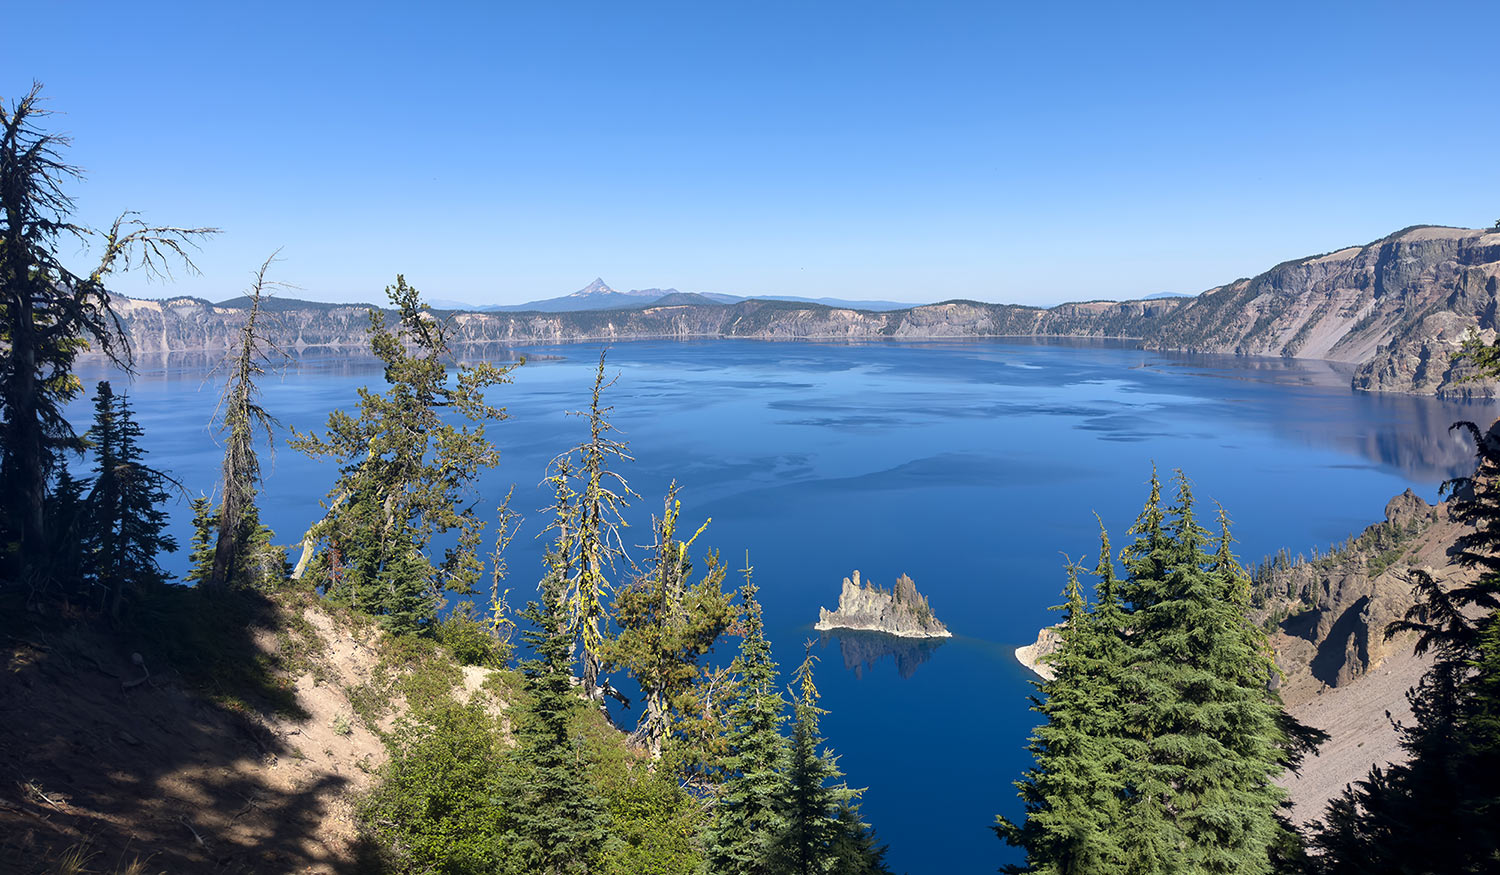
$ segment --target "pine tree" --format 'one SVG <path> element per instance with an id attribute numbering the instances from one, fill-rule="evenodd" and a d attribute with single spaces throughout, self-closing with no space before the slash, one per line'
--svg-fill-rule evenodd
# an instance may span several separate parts
<path id="1" fill-rule="evenodd" d="M 168 476 L 144 463 L 145 451 L 138 445 L 143 432 L 134 419 L 127 397 L 114 394 L 108 381 L 101 381 L 97 388 L 94 423 L 87 433 L 95 458 L 95 483 L 88 500 L 89 520 L 85 550 L 89 578 L 97 589 L 101 607 L 118 620 L 128 599 L 138 598 L 150 589 L 166 582 L 157 560 L 159 553 L 176 551 L 176 540 L 165 532 Z"/>
<path id="2" fill-rule="evenodd" d="M 721 589 L 725 571 L 716 553 L 707 554 L 703 576 L 696 582 L 689 582 L 694 568 L 688 558 L 690 547 L 708 526 L 707 521 L 686 541 L 678 541 L 676 530 L 682 509 L 675 481 L 669 488 L 662 516 L 655 521 L 656 539 L 652 564 L 629 586 L 618 591 L 613 605 L 620 633 L 603 651 L 608 661 L 623 666 L 639 682 L 644 700 L 643 714 L 633 737 L 658 758 L 703 671 L 697 661 L 710 651 L 735 617 L 730 595 Z"/>
<path id="3" fill-rule="evenodd" d="M 762 875 L 770 863 L 777 838 L 784 832 L 786 823 L 781 804 L 786 795 L 787 782 L 783 772 L 787 745 L 780 733 L 786 704 L 778 688 L 777 667 L 765 636 L 761 606 L 756 598 L 758 592 L 747 560 L 740 597 L 743 636 L 739 652 L 730 667 L 737 679 L 726 714 L 726 753 L 723 766 L 726 777 L 719 790 L 707 838 L 707 868 L 710 875 Z"/>
<path id="4" fill-rule="evenodd" d="M 830 855 L 833 862 L 831 870 L 836 875 L 892 875 L 884 860 L 889 847 L 879 844 L 874 829 L 862 820 L 857 803 L 851 799 L 839 804 L 835 819 L 835 830 Z"/>
<path id="5" fill-rule="evenodd" d="M 398 329 L 389 329 L 380 310 L 371 312 L 371 347 L 383 364 L 388 389 L 383 395 L 361 388 L 358 418 L 335 410 L 323 435 L 297 433 L 292 445 L 315 459 L 331 459 L 339 465 L 339 476 L 329 496 L 327 515 L 308 532 L 294 578 L 307 572 L 326 595 L 382 619 L 390 630 L 404 632 L 424 630 L 433 623 L 446 592 L 473 595 L 482 567 L 478 552 L 483 524 L 464 502 L 481 472 L 498 464 L 498 453 L 485 436 L 485 421 L 505 418 L 504 410 L 486 403 L 484 390 L 508 380 L 509 370 L 487 364 L 457 365 L 450 380 L 446 325 L 432 317 L 420 294 L 400 276 L 386 291 L 401 320 Z M 434 538 L 447 533 L 454 541 L 439 560 L 427 552 Z M 470 424 L 447 422 L 450 410 Z"/>
<path id="6" fill-rule="evenodd" d="M 530 602 L 523 615 L 533 626 L 522 634 L 537 659 L 523 664 L 528 705 L 517 721 L 518 742 L 515 754 L 519 767 L 520 785 L 512 789 L 514 830 L 510 843 L 520 871 L 542 875 L 559 875 L 597 871 L 596 864 L 605 846 L 607 819 L 603 803 L 585 774 L 586 764 L 573 737 L 572 723 L 582 704 L 571 683 L 572 643 L 562 605 L 562 582 L 552 575 L 543 580 L 539 602 Z"/>
<path id="7" fill-rule="evenodd" d="M 819 695 L 813 681 L 812 668 L 816 660 L 809 642 L 807 656 L 792 677 L 796 689 L 785 773 L 784 825 L 773 853 L 774 871 L 788 875 L 811 875 L 834 872 L 840 857 L 834 851 L 844 829 L 837 820 L 840 808 L 858 797 L 858 792 L 837 781 L 842 775 L 830 750 L 820 748 L 824 742 L 819 729 L 820 716 L 827 713 L 818 706 Z"/>
<path id="8" fill-rule="evenodd" d="M 46 502 L 46 533 L 51 545 L 47 562 L 51 579 L 66 596 L 87 599 L 87 585 L 84 579 L 84 559 L 83 546 L 89 523 L 89 513 L 84 494 L 87 484 L 74 476 L 66 465 L 60 465 Z"/>

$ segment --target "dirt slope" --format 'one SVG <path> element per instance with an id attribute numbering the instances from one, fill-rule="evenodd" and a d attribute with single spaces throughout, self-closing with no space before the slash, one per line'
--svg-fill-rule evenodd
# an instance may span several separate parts
<path id="1" fill-rule="evenodd" d="M 259 653 L 293 704 L 278 711 L 238 703 L 233 696 L 189 682 L 181 668 L 155 654 L 149 641 L 121 644 L 117 635 L 30 614 L 4 637 L 5 672 L 0 681 L 0 873 L 53 872 L 66 849 L 87 845 L 91 871 L 113 872 L 137 858 L 147 861 L 146 872 L 276 873 L 349 871 L 361 853 L 352 802 L 370 784 L 385 755 L 381 741 L 359 716 L 350 694 L 370 690 L 378 635 L 368 627 L 342 621 L 311 600 L 292 598 L 276 602 L 266 624 L 245 631 L 247 652 Z M 402 706 L 398 696 L 375 727 L 388 727 Z M 483 677 L 471 676 L 454 693 L 465 697 L 478 688 Z M 150 677 L 134 662 L 131 654 L 142 652 Z"/>

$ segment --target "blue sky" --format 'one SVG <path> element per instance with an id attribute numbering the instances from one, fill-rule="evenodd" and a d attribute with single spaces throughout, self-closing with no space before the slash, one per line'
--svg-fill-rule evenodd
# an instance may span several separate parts
<path id="1" fill-rule="evenodd" d="M 159 222 L 223 227 L 197 257 L 203 275 L 160 286 L 128 273 L 114 282 L 126 294 L 232 297 L 267 253 L 284 247 L 278 276 L 322 300 L 374 300 L 399 271 L 430 296 L 502 304 L 571 292 L 598 275 L 616 287 L 930 301 L 954 297 L 1030 303 L 1200 290 L 1295 257 L 1364 242 L 1416 222 L 1487 227 L 1500 217 L 1500 87 L 1491 42 L 1500 29 L 1500 3 L 1397 4 L 605 3 L 38 4 L 27 13 L 38 39 L 8 40 L 0 59 L 0 94 L 10 101 L 39 79 L 88 179 L 74 188 L 82 219 L 99 225 L 126 208 Z"/>

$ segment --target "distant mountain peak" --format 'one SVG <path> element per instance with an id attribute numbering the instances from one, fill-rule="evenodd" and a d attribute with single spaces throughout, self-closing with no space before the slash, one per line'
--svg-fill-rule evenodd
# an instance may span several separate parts
<path id="1" fill-rule="evenodd" d="M 615 290 L 609 286 L 600 278 L 596 278 L 584 288 L 574 293 L 575 296 L 583 296 L 606 293 L 615 293 Z"/>

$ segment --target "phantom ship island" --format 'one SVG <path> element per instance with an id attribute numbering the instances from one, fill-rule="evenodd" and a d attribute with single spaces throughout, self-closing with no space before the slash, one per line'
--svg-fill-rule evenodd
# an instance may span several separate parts
<path id="1" fill-rule="evenodd" d="M 837 610 L 831 612 L 825 608 L 820 608 L 820 617 L 814 628 L 818 630 L 850 629 L 877 632 L 908 638 L 947 638 L 952 636 L 945 625 L 935 617 L 926 598 L 920 594 L 909 576 L 902 574 L 891 591 L 861 581 L 857 569 L 850 578 L 844 578 Z"/>

